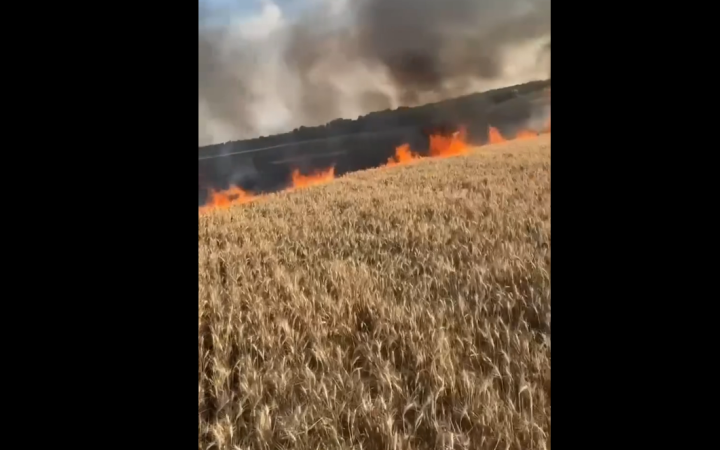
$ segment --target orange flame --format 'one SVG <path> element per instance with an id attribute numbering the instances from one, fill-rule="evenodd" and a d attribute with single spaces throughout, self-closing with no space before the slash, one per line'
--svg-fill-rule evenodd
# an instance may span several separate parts
<path id="1" fill-rule="evenodd" d="M 293 170 L 292 175 L 292 183 L 291 188 L 302 188 L 327 183 L 335 179 L 334 171 L 334 167 L 330 167 L 330 168 L 307 175 L 302 175 L 298 169 Z"/>
<path id="2" fill-rule="evenodd" d="M 550 120 L 549 118 L 547 124 L 541 131 L 529 130 L 527 129 L 517 132 L 513 140 L 524 140 L 537 138 L 541 133 L 550 133 Z M 488 144 L 497 144 L 509 141 L 500 132 L 497 128 L 490 126 L 488 132 Z"/>
<path id="3" fill-rule="evenodd" d="M 534 131 L 530 130 L 520 130 L 516 135 L 515 139 L 519 140 L 532 139 L 536 138 L 538 135 L 538 133 Z"/>
<path id="4" fill-rule="evenodd" d="M 460 130 L 454 133 L 450 137 L 439 134 L 430 135 L 430 149 L 428 157 L 443 157 L 467 154 L 471 147 L 467 141 L 467 133 L 465 128 L 461 126 Z M 506 142 L 509 140 L 521 140 L 532 139 L 538 137 L 540 133 L 550 133 L 550 122 L 549 118 L 546 127 L 540 132 L 533 130 L 522 130 L 517 133 L 513 139 L 506 139 L 496 127 L 490 126 L 488 132 L 488 145 Z M 411 151 L 409 144 L 404 144 L 396 148 L 395 155 L 388 159 L 386 166 L 389 167 L 425 158 Z"/>
<path id="5" fill-rule="evenodd" d="M 236 186 L 232 186 L 228 189 L 219 191 L 213 190 L 210 191 L 210 197 L 205 206 L 199 208 L 199 213 L 205 213 L 212 209 L 223 209 L 228 208 L 234 205 L 243 204 L 253 201 L 257 197 Z"/>
<path id="6" fill-rule="evenodd" d="M 393 166 L 401 164 L 405 164 L 415 160 L 420 159 L 419 155 L 411 151 L 409 144 L 404 144 L 396 148 L 395 155 L 388 159 L 387 166 Z"/>
<path id="7" fill-rule="evenodd" d="M 450 137 L 441 135 L 431 135 L 429 157 L 446 157 L 466 154 L 470 151 L 470 146 L 467 141 L 467 130 L 463 127 Z M 205 206 L 198 208 L 201 214 L 217 208 L 227 208 L 231 206 L 248 203 L 259 197 L 247 192 L 238 187 L 233 186 L 227 190 L 221 191 L 210 190 L 210 198 Z M 327 183 L 335 179 L 335 167 L 330 168 L 306 175 L 301 174 L 298 169 L 294 169 L 291 176 L 291 189 L 295 189 Z M 403 144 L 396 148 L 395 155 L 388 159 L 386 166 L 393 166 L 407 163 L 424 158 L 412 151 L 409 144 Z M 508 141 L 497 128 L 490 126 L 488 132 L 489 140 L 488 144 L 496 144 Z M 539 133 L 531 130 L 522 130 L 516 134 L 515 139 L 528 139 L 537 137 Z M 542 132 L 550 134 L 550 120 L 549 118 L 546 127 Z"/>
<path id="8" fill-rule="evenodd" d="M 448 137 L 440 135 L 430 135 L 430 148 L 429 157 L 446 157 L 460 155 L 468 153 L 469 147 L 466 140 L 467 134 L 466 130 L 463 126 L 459 131 L 455 132 L 452 136 Z"/>
<path id="9" fill-rule="evenodd" d="M 488 136 L 489 144 L 496 144 L 504 142 L 506 142 L 506 140 L 502 135 L 497 128 L 490 126 L 489 129 Z"/>
<path id="10" fill-rule="evenodd" d="M 205 205 L 199 208 L 199 214 L 205 214 L 212 210 L 219 209 L 225 209 L 235 205 L 246 204 L 261 197 L 247 192 L 236 186 L 231 186 L 229 189 L 221 191 L 211 190 L 209 199 Z M 293 170 L 291 178 L 291 185 L 290 189 L 302 188 L 315 185 L 323 184 L 331 181 L 335 178 L 334 173 L 334 167 L 307 175 L 302 175 L 298 169 Z"/>

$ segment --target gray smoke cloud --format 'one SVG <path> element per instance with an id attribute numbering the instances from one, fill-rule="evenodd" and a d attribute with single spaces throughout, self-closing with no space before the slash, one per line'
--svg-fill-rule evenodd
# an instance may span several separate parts
<path id="1" fill-rule="evenodd" d="M 261 16 L 245 22 L 222 22 L 200 4 L 199 41 L 199 145 L 289 131 L 295 127 L 319 125 L 341 117 L 352 118 L 374 111 L 401 106 L 413 106 L 478 91 L 549 77 L 550 29 L 550 0 L 308 0 L 303 14 L 290 19 L 277 4 L 265 0 Z"/>

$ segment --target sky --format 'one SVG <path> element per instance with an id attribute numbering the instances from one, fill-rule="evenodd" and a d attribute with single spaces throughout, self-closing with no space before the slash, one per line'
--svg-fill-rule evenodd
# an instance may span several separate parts
<path id="1" fill-rule="evenodd" d="M 198 0 L 202 11 L 200 26 L 206 28 L 221 28 L 229 33 L 230 38 L 235 44 L 242 42 L 242 46 L 266 49 L 265 59 L 272 57 L 275 46 L 279 52 L 282 48 L 267 38 L 284 27 L 297 18 L 304 9 L 321 4 L 325 9 L 334 10 L 347 4 L 347 0 Z M 259 107 L 255 109 L 256 117 L 263 134 L 269 134 L 285 132 L 292 128 L 291 117 L 282 103 L 277 101 L 277 83 L 272 84 L 273 78 L 271 75 L 269 85 L 271 92 L 263 92 Z M 206 131 L 219 138 L 213 140 L 229 140 L 237 137 L 234 131 L 215 121 L 205 119 L 206 108 L 200 103 L 200 117 Z"/>
<path id="2" fill-rule="evenodd" d="M 366 20 L 359 25 L 353 22 L 357 17 L 358 0 L 199 0 L 201 53 L 199 57 L 199 145 L 285 132 L 299 126 L 313 126 L 340 117 L 353 119 L 375 110 L 393 109 L 403 104 L 395 76 L 403 76 L 402 67 L 386 60 L 387 54 L 416 46 L 412 33 L 397 33 L 397 27 L 387 25 L 386 14 L 363 16 Z M 391 9 L 390 15 L 405 11 L 398 20 L 404 21 L 410 11 L 408 22 L 424 28 L 429 20 L 437 23 L 430 36 L 440 47 L 427 45 L 429 58 L 440 58 L 445 66 L 441 89 L 426 89 L 411 103 L 418 104 L 441 100 L 451 92 L 456 96 L 469 92 L 486 90 L 545 77 L 546 69 L 538 68 L 537 55 L 546 38 L 532 40 L 502 49 L 502 76 L 466 80 L 468 67 L 484 62 L 483 52 L 497 52 L 500 44 L 489 44 L 480 48 L 463 44 L 472 41 L 461 37 L 470 32 L 475 39 L 479 26 L 468 28 L 468 22 L 480 17 L 479 22 L 506 23 L 496 19 L 510 20 L 520 7 L 533 2 L 549 4 L 550 0 L 454 0 L 459 7 L 481 3 L 485 5 L 466 20 L 462 15 L 460 26 L 440 28 L 447 20 L 458 20 L 451 14 L 436 14 L 431 6 L 443 1 L 393 0 L 406 8 Z M 321 39 L 334 29 L 361 30 L 359 34 L 338 34 L 336 40 Z M 359 57 L 357 39 L 364 37 L 362 50 L 375 59 Z M 385 0 L 367 0 L 365 6 L 383 5 Z M 518 19 L 519 31 L 533 27 Z M 368 40 L 368 36 L 388 35 L 394 36 Z M 502 41 L 505 31 L 494 35 Z"/>
<path id="3" fill-rule="evenodd" d="M 310 3 L 318 0 L 218 0 L 203 0 L 207 7 L 216 12 L 221 12 L 224 17 L 229 20 L 234 20 L 243 21 L 255 19 L 262 17 L 277 7 L 282 10 L 282 15 L 291 17 Z"/>
<path id="4" fill-rule="evenodd" d="M 218 25 L 227 30 L 231 30 L 244 38 L 257 39 L 262 39 L 291 23 L 306 9 L 320 5 L 322 9 L 335 13 L 345 8 L 351 0 L 199 0 L 200 4 L 204 7 L 206 12 L 201 21 L 201 26 Z"/>

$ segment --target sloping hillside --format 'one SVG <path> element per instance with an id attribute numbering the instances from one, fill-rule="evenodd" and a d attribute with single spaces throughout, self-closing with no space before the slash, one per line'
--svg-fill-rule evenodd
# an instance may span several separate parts
<path id="1" fill-rule="evenodd" d="M 547 80 L 480 93 L 414 108 L 404 108 L 373 113 L 355 120 L 337 120 L 321 127 L 303 128 L 284 134 L 199 148 L 199 201 L 201 205 L 209 189 L 223 189 L 235 185 L 247 190 L 270 192 L 285 187 L 292 170 L 298 168 L 304 171 L 311 171 L 334 166 L 338 175 L 377 166 L 388 160 L 397 146 L 407 142 L 420 151 L 428 147 L 428 137 L 431 133 L 452 131 L 462 124 L 467 128 L 469 140 L 475 143 L 487 142 L 488 125 L 493 125 L 505 134 L 511 135 L 521 127 L 525 127 L 533 115 L 542 114 L 544 109 L 549 108 L 549 98 L 545 93 L 551 82 Z"/>
<path id="2" fill-rule="evenodd" d="M 483 147 L 466 156 L 427 160 L 355 173 L 322 186 L 269 195 L 259 201 L 199 217 L 199 361 L 198 370 L 199 448 L 294 449 L 482 449 L 549 449 L 551 441 L 550 345 L 551 325 L 550 136 Z"/>

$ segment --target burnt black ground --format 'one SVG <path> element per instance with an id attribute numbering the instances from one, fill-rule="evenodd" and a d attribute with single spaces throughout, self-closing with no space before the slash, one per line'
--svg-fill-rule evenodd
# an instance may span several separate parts
<path id="1" fill-rule="evenodd" d="M 336 176 L 383 165 L 393 155 L 397 146 L 408 142 L 413 150 L 422 154 L 428 150 L 430 133 L 450 133 L 462 126 L 467 128 L 469 142 L 480 146 L 488 141 L 488 126 L 495 126 L 504 136 L 512 136 L 520 129 L 527 127 L 533 117 L 541 116 L 549 108 L 550 98 L 544 92 L 551 83 L 547 80 L 457 98 L 434 104 L 373 113 L 355 120 L 339 120 L 322 127 L 302 128 L 290 133 L 199 148 L 198 172 L 199 178 L 199 206 L 205 204 L 209 189 L 227 189 L 231 184 L 256 193 L 276 191 L 287 188 L 292 170 L 297 168 L 304 174 L 334 166 Z"/>

